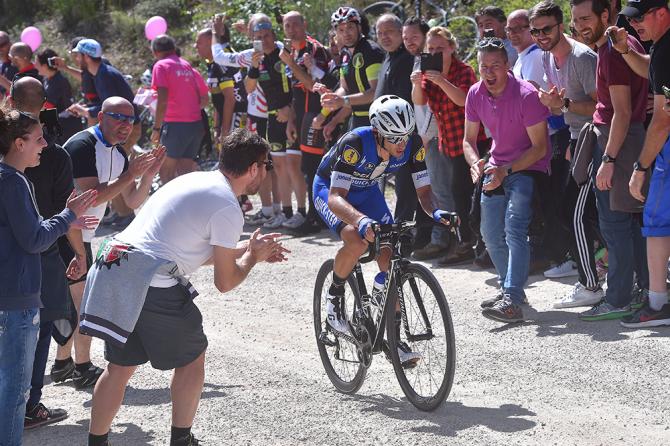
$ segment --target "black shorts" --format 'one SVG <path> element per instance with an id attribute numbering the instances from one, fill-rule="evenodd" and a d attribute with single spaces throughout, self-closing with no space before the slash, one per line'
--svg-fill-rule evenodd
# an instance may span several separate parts
<path id="1" fill-rule="evenodd" d="M 207 348 L 208 342 L 202 326 L 202 315 L 190 296 L 188 290 L 182 284 L 167 288 L 150 287 L 138 320 L 124 347 L 120 348 L 105 341 L 105 359 L 110 363 L 122 366 L 135 366 L 150 362 L 153 368 L 160 370 L 169 370 L 185 366 L 197 359 Z"/>
<path id="2" fill-rule="evenodd" d="M 287 149 L 287 140 L 286 133 L 287 123 L 282 123 L 277 120 L 277 114 L 270 112 L 268 115 L 268 123 L 266 140 L 270 143 L 272 154 L 275 156 L 282 156 L 286 155 Z"/>
<path id="3" fill-rule="evenodd" d="M 71 247 L 67 239 L 62 236 L 58 241 L 60 255 L 66 268 L 70 265 L 69 264 L 74 257 L 74 252 Z M 93 263 L 92 247 L 90 242 L 84 242 L 84 246 L 86 254 L 87 270 L 89 270 Z M 72 285 L 76 283 L 84 282 L 87 276 L 85 273 L 81 278 L 74 280 L 68 279 L 68 285 Z"/>
<path id="4" fill-rule="evenodd" d="M 268 119 L 259 117 L 249 114 L 247 116 L 247 127 L 249 131 L 257 133 L 261 137 L 265 138 L 267 133 L 267 125 Z"/>
<path id="5" fill-rule="evenodd" d="M 316 129 L 312 127 L 313 119 L 320 113 L 316 112 L 306 112 L 303 117 L 300 129 L 300 147 L 303 152 L 309 153 L 321 156 L 324 154 L 326 144 L 322 129 Z"/>

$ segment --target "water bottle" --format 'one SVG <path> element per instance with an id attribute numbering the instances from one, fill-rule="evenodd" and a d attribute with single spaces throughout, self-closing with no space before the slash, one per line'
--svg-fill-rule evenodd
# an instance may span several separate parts
<path id="1" fill-rule="evenodd" d="M 372 298 L 373 296 L 372 303 L 375 305 L 380 306 L 384 295 L 385 290 L 386 272 L 379 272 L 375 277 L 372 292 Z"/>

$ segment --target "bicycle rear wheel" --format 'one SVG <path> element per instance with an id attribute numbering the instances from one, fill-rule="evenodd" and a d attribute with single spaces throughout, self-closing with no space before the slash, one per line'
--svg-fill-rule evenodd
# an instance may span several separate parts
<path id="1" fill-rule="evenodd" d="M 386 324 L 387 335 L 392 363 L 401 388 L 411 403 L 420 410 L 431 411 L 437 408 L 447 397 L 452 387 L 455 368 L 455 341 L 452 321 L 448 305 L 442 289 L 434 275 L 424 266 L 410 263 L 402 269 L 399 286 L 392 285 Z M 413 368 L 403 368 L 398 353 L 398 345 L 402 341 L 414 351 L 421 354 L 421 358 Z M 398 327 L 395 318 L 395 310 L 399 298 L 405 313 Z M 400 296 L 395 290 L 401 290 Z"/>
<path id="2" fill-rule="evenodd" d="M 316 340 L 321 360 L 328 377 L 337 390 L 344 393 L 355 393 L 363 384 L 367 370 L 359 360 L 356 345 L 343 337 L 335 335 L 332 331 L 327 329 L 326 319 L 327 315 L 326 310 L 327 297 L 329 288 L 332 281 L 332 274 L 334 261 L 330 259 L 323 263 L 317 275 L 313 300 L 314 327 Z M 354 279 L 350 274 L 345 287 L 345 293 L 344 297 L 345 309 L 348 319 L 352 320 L 354 304 L 354 296 L 358 296 L 358 288 Z"/>
<path id="3" fill-rule="evenodd" d="M 476 45 L 479 39 L 479 33 L 476 22 L 472 17 L 466 16 L 456 16 L 447 18 L 446 25 L 453 33 L 456 37 L 458 42 L 458 48 L 457 52 L 461 61 L 468 62 L 476 53 Z"/>

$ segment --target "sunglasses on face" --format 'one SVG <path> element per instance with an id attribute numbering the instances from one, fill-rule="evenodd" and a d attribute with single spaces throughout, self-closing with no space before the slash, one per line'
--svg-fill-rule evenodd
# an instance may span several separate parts
<path id="1" fill-rule="evenodd" d="M 111 112 L 104 112 L 105 115 L 109 116 L 118 121 L 125 122 L 123 123 L 128 122 L 128 123 L 133 124 L 137 121 L 135 116 L 127 115 L 119 113 Z"/>
<path id="2" fill-rule="evenodd" d="M 266 172 L 269 172 L 273 170 L 273 163 L 272 159 L 268 159 L 261 162 L 265 167 Z"/>
<path id="3" fill-rule="evenodd" d="M 530 34 L 535 37 L 539 36 L 541 32 L 544 36 L 550 36 L 554 28 L 558 26 L 561 23 L 557 23 L 553 25 L 549 25 L 542 28 L 530 28 Z"/>
<path id="4" fill-rule="evenodd" d="M 480 40 L 477 44 L 477 48 L 479 49 L 488 48 L 486 47 L 504 48 L 505 45 L 503 40 L 499 38 L 495 37 L 488 37 Z"/>
<path id="5" fill-rule="evenodd" d="M 384 139 L 391 144 L 396 144 L 394 145 L 405 143 L 409 140 L 410 135 L 405 135 L 403 136 L 392 136 L 386 137 L 385 135 Z"/>
<path id="6" fill-rule="evenodd" d="M 637 24 L 642 23 L 645 19 L 647 15 L 655 11 L 660 8 L 652 8 L 645 13 L 641 15 L 638 17 L 626 17 L 629 23 L 633 23 Z"/>

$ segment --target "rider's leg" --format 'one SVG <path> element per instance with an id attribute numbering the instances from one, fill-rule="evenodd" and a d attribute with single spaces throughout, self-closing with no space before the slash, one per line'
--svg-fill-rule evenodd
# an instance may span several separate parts
<path id="1" fill-rule="evenodd" d="M 368 248 L 368 242 L 363 240 L 360 236 L 357 229 L 350 225 L 347 225 L 341 230 L 340 235 L 344 243 L 342 248 L 338 252 L 335 257 L 333 270 L 335 275 L 341 278 L 346 279 L 351 272 L 361 256 L 365 253 Z"/>

